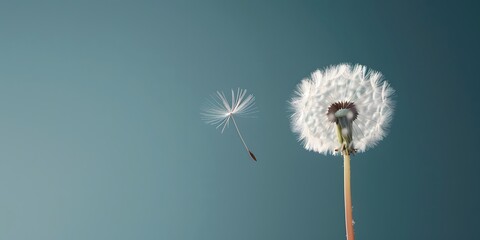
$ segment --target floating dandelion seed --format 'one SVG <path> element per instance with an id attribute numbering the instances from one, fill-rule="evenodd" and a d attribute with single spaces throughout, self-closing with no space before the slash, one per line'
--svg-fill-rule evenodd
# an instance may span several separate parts
<path id="1" fill-rule="evenodd" d="M 217 91 L 216 94 L 209 99 L 202 113 L 202 119 L 207 123 L 212 125 L 216 125 L 216 129 L 221 128 L 222 134 L 226 127 L 228 127 L 231 119 L 234 125 L 239 137 L 243 144 L 250 157 L 255 161 L 257 161 L 255 156 L 248 148 L 246 143 L 243 138 L 241 133 L 235 120 L 235 116 L 239 116 L 244 117 L 256 112 L 254 102 L 255 98 L 251 94 L 247 96 L 247 90 L 241 89 L 237 89 L 236 95 L 233 89 L 231 91 L 231 102 L 228 101 L 224 93 Z"/>
<path id="2" fill-rule="evenodd" d="M 336 66 L 332 66 L 322 71 L 318 70 L 312 73 L 310 78 L 305 79 L 298 85 L 293 98 L 290 103 L 293 111 L 291 122 L 293 130 L 299 137 L 305 148 L 323 154 L 334 154 L 341 152 L 344 157 L 344 183 L 346 231 L 348 240 L 354 240 L 352 209 L 351 204 L 350 173 L 350 153 L 363 152 L 374 146 L 386 136 L 386 131 L 393 115 L 393 104 L 391 97 L 394 91 L 387 82 L 382 80 L 381 73 L 374 71 L 367 71 L 367 67 L 360 65 L 354 65 L 341 64 Z"/>

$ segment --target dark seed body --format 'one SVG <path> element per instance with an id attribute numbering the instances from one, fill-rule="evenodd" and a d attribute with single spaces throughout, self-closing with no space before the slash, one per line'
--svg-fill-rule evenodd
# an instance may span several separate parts
<path id="1" fill-rule="evenodd" d="M 257 161 L 256 156 L 250 151 L 249 150 L 249 154 L 251 158 L 255 161 Z"/>

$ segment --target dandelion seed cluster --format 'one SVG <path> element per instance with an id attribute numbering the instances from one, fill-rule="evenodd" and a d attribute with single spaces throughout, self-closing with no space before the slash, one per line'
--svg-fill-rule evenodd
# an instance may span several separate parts
<path id="1" fill-rule="evenodd" d="M 355 65 L 341 64 L 335 66 L 331 66 L 323 70 L 318 70 L 312 73 L 310 77 L 302 80 L 298 85 L 294 96 L 290 102 L 293 113 L 290 118 L 293 131 L 298 134 L 299 141 L 303 142 L 305 149 L 324 154 L 336 154 L 335 149 L 339 149 L 339 143 L 336 132 L 335 119 L 335 111 L 342 109 L 347 109 L 349 118 L 352 122 L 352 130 L 350 134 L 354 148 L 359 152 L 363 152 L 374 146 L 385 137 L 393 114 L 393 102 L 391 98 L 394 91 L 384 79 L 380 72 L 369 70 L 364 65 Z"/>

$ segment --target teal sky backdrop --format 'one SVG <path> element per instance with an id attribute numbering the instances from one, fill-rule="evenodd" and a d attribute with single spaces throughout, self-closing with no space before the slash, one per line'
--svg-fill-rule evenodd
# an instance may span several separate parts
<path id="1" fill-rule="evenodd" d="M 356 239 L 474 239 L 480 224 L 479 159 L 478 94 L 480 89 L 479 66 L 479 7 L 463 1 L 171 1 L 1 1 L 0 10 L 0 240 L 166 239 L 242 240 L 247 239 L 344 239 L 342 158 L 306 152 L 290 130 L 288 104 L 297 83 L 316 69 L 343 62 L 360 63 L 382 72 L 396 90 L 396 110 L 389 136 L 375 148 L 352 158 L 352 188 Z M 238 119 L 238 123 L 258 162 L 250 161 L 232 127 L 223 134 L 200 120 L 200 108 L 205 99 L 217 90 L 227 90 L 238 87 L 245 88 L 256 96 L 259 112 L 255 119 Z"/>

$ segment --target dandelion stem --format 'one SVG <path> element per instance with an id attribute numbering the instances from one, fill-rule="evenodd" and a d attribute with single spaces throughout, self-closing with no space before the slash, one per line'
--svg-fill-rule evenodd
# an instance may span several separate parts
<path id="1" fill-rule="evenodd" d="M 345 212 L 345 220 L 346 228 L 347 240 L 354 240 L 354 230 L 353 223 L 352 204 L 351 195 L 350 174 L 350 155 L 348 151 L 349 150 L 345 150 L 343 156 L 344 154 L 344 190 Z"/>
<path id="2" fill-rule="evenodd" d="M 354 235 L 353 218 L 352 209 L 351 190 L 351 186 L 350 181 L 351 183 L 350 162 L 350 143 L 351 137 L 345 136 L 342 133 L 342 128 L 341 124 L 336 124 L 337 136 L 341 146 L 339 150 L 343 153 L 344 159 L 344 195 L 345 217 L 345 221 L 347 240 L 354 240 Z"/>
<path id="3" fill-rule="evenodd" d="M 237 132 L 246 150 L 249 154 L 251 158 L 255 161 L 256 161 L 256 157 L 255 156 L 248 148 L 241 134 L 239 129 L 233 116 L 232 114 L 231 117 L 232 119 Z"/>

